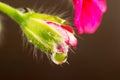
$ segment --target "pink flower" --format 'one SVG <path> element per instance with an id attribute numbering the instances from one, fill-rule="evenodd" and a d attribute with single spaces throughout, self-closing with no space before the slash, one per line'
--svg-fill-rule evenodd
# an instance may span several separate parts
<path id="1" fill-rule="evenodd" d="M 100 24 L 103 14 L 104 13 L 106 12 L 106 8 L 107 8 L 106 4 L 106 0 L 72 0 L 73 2 L 74 7 L 75 9 L 74 24 L 77 29 L 79 34 L 87 33 L 88 34 L 94 33 L 97 29 Z"/>

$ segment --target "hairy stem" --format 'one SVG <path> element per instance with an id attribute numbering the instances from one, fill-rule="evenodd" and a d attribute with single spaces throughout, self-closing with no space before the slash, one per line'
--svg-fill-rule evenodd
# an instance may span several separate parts
<path id="1" fill-rule="evenodd" d="M 22 18 L 23 14 L 21 13 L 16 9 L 4 3 L 0 2 L 0 11 L 11 17 L 12 19 L 19 23 L 23 22 L 23 16 Z"/>

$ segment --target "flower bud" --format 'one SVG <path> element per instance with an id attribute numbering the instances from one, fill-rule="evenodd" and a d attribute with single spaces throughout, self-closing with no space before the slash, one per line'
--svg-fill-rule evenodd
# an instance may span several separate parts
<path id="1" fill-rule="evenodd" d="M 55 16 L 44 14 L 37 13 L 33 11 L 28 11 L 30 12 L 23 13 L 5 4 L 0 2 L 0 7 L 2 6 L 3 9 L 0 9 L 0 11 L 2 11 L 13 19 L 20 25 L 22 30 L 25 34 L 27 38 L 32 44 L 38 48 L 43 52 L 51 56 L 51 60 L 56 64 L 61 64 L 66 62 L 68 54 L 68 50 L 70 45 L 74 47 L 76 47 L 77 43 L 77 39 L 74 36 L 74 32 L 72 28 L 65 24 L 66 22 L 66 21 L 56 16 Z M 7 11 L 7 8 L 9 12 L 3 10 L 6 9 Z"/>

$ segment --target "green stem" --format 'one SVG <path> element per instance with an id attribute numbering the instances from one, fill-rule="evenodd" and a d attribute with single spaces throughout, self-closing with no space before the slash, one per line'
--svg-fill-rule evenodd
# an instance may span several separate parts
<path id="1" fill-rule="evenodd" d="M 11 17 L 12 19 L 19 23 L 22 23 L 23 21 L 23 14 L 21 13 L 16 9 L 4 3 L 0 2 L 0 11 Z"/>

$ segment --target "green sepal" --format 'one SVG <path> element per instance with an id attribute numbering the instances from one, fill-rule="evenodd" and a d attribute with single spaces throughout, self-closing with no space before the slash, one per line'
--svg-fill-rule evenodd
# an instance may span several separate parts
<path id="1" fill-rule="evenodd" d="M 47 24 L 42 21 L 39 19 L 30 18 L 25 21 L 27 22 L 24 22 L 21 26 L 21 27 L 23 31 L 26 35 L 28 39 L 29 40 L 37 47 L 41 50 L 46 53 L 50 53 L 54 52 L 55 46 L 59 43 L 63 42 L 63 39 L 61 35 Z"/>

